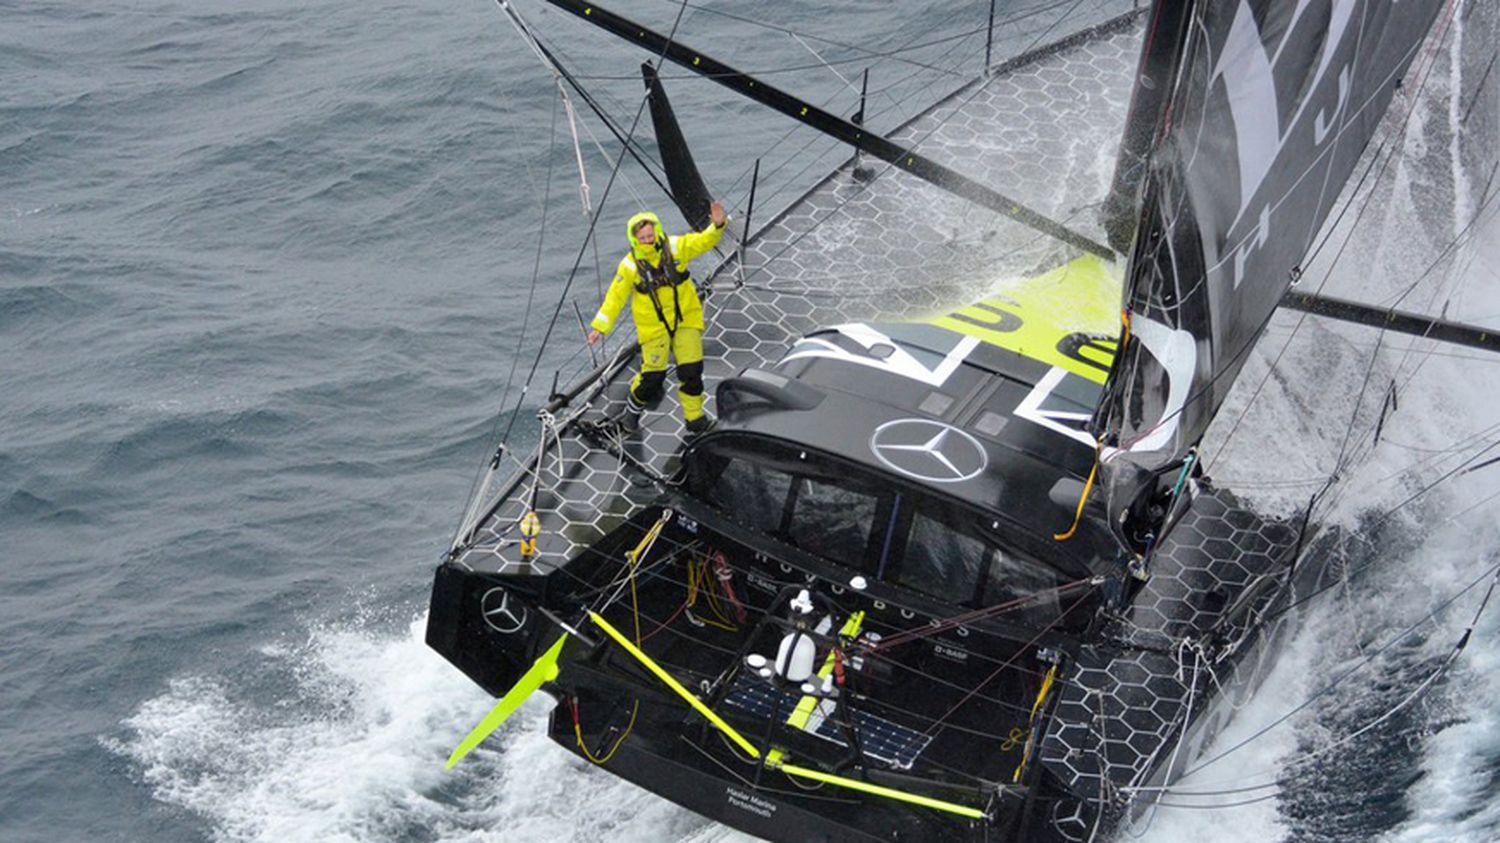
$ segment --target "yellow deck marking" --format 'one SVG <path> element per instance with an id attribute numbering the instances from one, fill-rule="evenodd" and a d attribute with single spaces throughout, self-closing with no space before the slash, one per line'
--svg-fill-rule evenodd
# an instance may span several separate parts
<path id="1" fill-rule="evenodd" d="M 966 335 L 1102 384 L 1113 359 L 1114 340 L 1099 340 L 1080 347 L 1075 356 L 1064 353 L 1060 347 L 1075 336 L 1118 337 L 1123 282 L 1112 267 L 1090 254 L 1008 288 L 1004 292 L 931 320 L 930 324 Z"/>

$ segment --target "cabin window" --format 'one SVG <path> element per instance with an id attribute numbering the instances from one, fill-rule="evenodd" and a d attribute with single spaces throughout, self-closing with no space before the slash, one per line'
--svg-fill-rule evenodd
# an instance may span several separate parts
<path id="1" fill-rule="evenodd" d="M 1061 573 L 999 551 L 989 568 L 981 603 L 986 606 L 993 606 L 1024 598 L 1035 598 L 1017 609 L 1002 614 L 1002 618 L 1046 623 L 1058 617 L 1062 609 L 1060 598 L 1054 589 L 1066 582 Z"/>
<path id="2" fill-rule="evenodd" d="M 876 497 L 819 479 L 802 478 L 798 481 L 796 498 L 786 532 L 787 538 L 798 548 L 831 560 L 856 567 L 862 566 L 877 505 Z"/>
<path id="3" fill-rule="evenodd" d="M 713 490 L 713 497 L 724 509 L 732 513 L 740 520 L 766 533 L 777 533 L 781 527 L 792 478 L 784 473 L 748 460 L 733 459 L 728 461 Z"/>
<path id="4" fill-rule="evenodd" d="M 877 512 L 888 512 L 890 495 L 843 477 L 834 477 L 829 467 L 802 455 L 793 462 L 770 450 L 757 458 L 721 458 L 712 462 L 700 455 L 697 459 L 698 476 L 709 483 L 708 496 L 717 507 L 740 522 L 824 559 L 863 569 Z M 718 475 L 709 481 L 710 472 L 718 469 Z M 881 522 L 883 527 L 889 520 L 888 514 Z"/>
<path id="5" fill-rule="evenodd" d="M 895 580 L 900 584 L 949 602 L 967 604 L 975 598 L 982 572 L 992 552 L 991 548 L 976 538 L 959 532 L 919 512 L 913 516 L 903 561 Z"/>
<path id="6" fill-rule="evenodd" d="M 1071 579 L 1051 566 L 1008 552 L 966 509 L 928 497 L 897 494 L 895 488 L 882 488 L 853 469 L 802 452 L 759 443 L 745 443 L 746 457 L 711 452 L 696 454 L 691 468 L 694 486 L 726 514 L 741 523 L 819 557 L 860 570 L 953 605 L 990 607 L 1024 598 L 1034 601 L 1001 614 L 1003 620 L 1039 626 L 1057 621 L 1063 607 L 1054 589 Z"/>
<path id="7" fill-rule="evenodd" d="M 947 602 L 963 605 L 990 607 L 1025 598 L 1033 601 L 999 614 L 1005 620 L 1042 626 L 1055 620 L 1061 612 L 1060 601 L 1053 589 L 1068 581 L 1062 573 L 1046 565 L 1013 554 L 998 546 L 958 512 L 933 509 L 929 501 L 912 514 L 902 560 L 890 579 L 899 584 Z"/>

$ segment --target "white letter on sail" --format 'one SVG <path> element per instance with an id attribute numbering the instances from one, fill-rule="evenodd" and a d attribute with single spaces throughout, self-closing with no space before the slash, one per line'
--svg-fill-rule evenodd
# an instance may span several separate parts
<path id="1" fill-rule="evenodd" d="M 1125 449 L 1133 452 L 1161 450 L 1171 445 L 1179 425 L 1180 415 L 1189 395 L 1196 366 L 1197 346 L 1192 334 L 1185 330 L 1173 329 L 1151 319 L 1136 315 L 1131 320 L 1132 333 L 1159 362 L 1168 376 L 1168 394 L 1161 418 L 1146 434 Z"/>

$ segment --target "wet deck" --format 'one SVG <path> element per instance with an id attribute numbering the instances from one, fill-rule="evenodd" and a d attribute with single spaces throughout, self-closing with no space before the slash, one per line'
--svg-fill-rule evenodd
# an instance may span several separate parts
<path id="1" fill-rule="evenodd" d="M 757 233 L 741 267 L 731 256 L 709 278 L 704 368 L 710 397 L 719 381 L 749 367 L 770 367 L 796 339 L 815 327 L 871 318 L 918 318 L 948 311 L 1071 257 L 1068 247 L 875 160 L 873 178 L 856 178 L 852 161 L 841 166 Z M 890 137 L 1096 240 L 1104 239 L 1096 211 L 1108 188 L 1142 34 L 1138 16 L 1094 29 L 1009 63 L 940 102 Z M 630 434 L 593 423 L 618 412 L 634 364 L 631 360 L 559 413 L 543 453 L 521 454 L 512 480 L 500 486 L 506 496 L 478 528 L 458 562 L 479 571 L 520 564 L 516 526 L 534 489 L 542 528 L 535 565 L 543 570 L 564 562 L 660 493 L 659 478 L 671 475 L 684 434 L 674 392 Z M 621 331 L 612 348 L 634 340 Z"/>

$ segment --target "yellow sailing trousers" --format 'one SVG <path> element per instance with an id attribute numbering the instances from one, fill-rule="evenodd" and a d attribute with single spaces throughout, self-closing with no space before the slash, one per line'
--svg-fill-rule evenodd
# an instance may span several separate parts
<path id="1" fill-rule="evenodd" d="M 674 335 L 661 335 L 641 344 L 642 367 L 631 383 L 631 397 L 637 406 L 643 408 L 654 407 L 663 397 L 666 372 L 670 359 L 676 358 L 679 395 L 685 420 L 692 421 L 703 416 L 704 393 L 702 331 L 680 326 Z"/>

